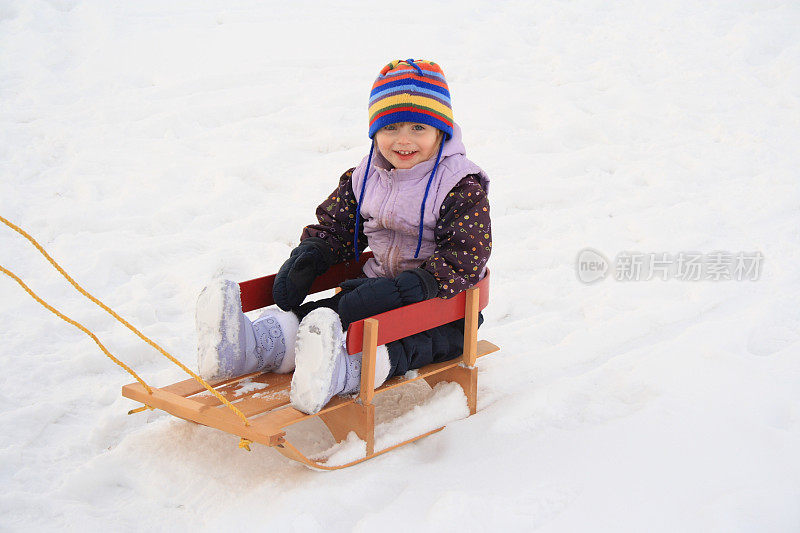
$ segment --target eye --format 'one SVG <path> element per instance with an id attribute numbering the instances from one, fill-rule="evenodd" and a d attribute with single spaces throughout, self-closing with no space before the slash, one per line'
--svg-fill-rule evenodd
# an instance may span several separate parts
<path id="1" fill-rule="evenodd" d="M 414 123 L 413 128 L 415 131 L 423 131 L 426 129 L 424 125 L 420 124 L 415 124 Z"/>
<path id="2" fill-rule="evenodd" d="M 385 126 L 383 129 L 387 131 L 391 131 L 396 130 L 396 126 L 393 124 L 392 124 Z"/>

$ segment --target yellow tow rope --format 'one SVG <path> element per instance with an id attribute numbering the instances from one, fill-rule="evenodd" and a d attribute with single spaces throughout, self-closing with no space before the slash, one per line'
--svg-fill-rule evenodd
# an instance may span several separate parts
<path id="1" fill-rule="evenodd" d="M 60 266 L 30 234 L 0 215 L 0 222 L 17 232 L 31 243 L 71 285 L 83 295 L 105 311 L 144 341 L 183 370 L 199 383 L 243 420 L 246 426 L 250 425 L 246 416 L 204 380 L 111 309 L 84 289 L 71 277 Z M 36 301 L 62 319 L 76 327 L 88 335 L 110 359 L 128 372 L 152 395 L 152 390 L 135 372 L 110 353 L 107 349 L 91 331 L 83 325 L 61 313 L 38 296 L 14 273 L 0 265 L 0 271 L 14 280 Z"/>

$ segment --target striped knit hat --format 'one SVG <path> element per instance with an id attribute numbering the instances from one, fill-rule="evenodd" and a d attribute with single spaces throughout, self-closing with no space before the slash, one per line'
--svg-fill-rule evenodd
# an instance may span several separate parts
<path id="1" fill-rule="evenodd" d="M 453 117 L 448 86 L 441 68 L 434 62 L 423 60 L 406 59 L 392 61 L 381 70 L 373 85 L 369 101 L 369 137 L 373 138 L 376 132 L 386 125 L 401 122 L 414 122 L 430 125 L 444 132 L 447 140 L 453 135 Z"/>

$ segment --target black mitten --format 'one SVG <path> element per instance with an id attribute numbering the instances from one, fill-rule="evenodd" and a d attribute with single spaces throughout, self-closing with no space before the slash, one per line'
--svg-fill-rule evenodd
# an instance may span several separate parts
<path id="1" fill-rule="evenodd" d="M 326 271 L 335 261 L 333 253 L 324 241 L 315 237 L 311 237 L 302 241 L 291 253 L 289 258 L 284 262 L 276 276 L 273 286 L 273 299 L 280 308 L 287 311 L 300 305 L 307 295 L 315 279 Z"/>
<path id="2" fill-rule="evenodd" d="M 433 275 L 423 269 L 415 269 L 402 272 L 395 280 L 384 278 L 363 278 L 348 280 L 340 284 L 343 293 L 339 301 L 337 310 L 344 328 L 348 327 L 350 323 L 378 314 L 434 297 L 438 291 L 438 284 Z"/>
<path id="3" fill-rule="evenodd" d="M 401 300 L 403 305 L 408 305 L 432 298 L 438 294 L 439 288 L 438 282 L 434 276 L 426 270 L 419 268 L 414 268 L 403 272 L 394 280 L 399 292 Z"/>

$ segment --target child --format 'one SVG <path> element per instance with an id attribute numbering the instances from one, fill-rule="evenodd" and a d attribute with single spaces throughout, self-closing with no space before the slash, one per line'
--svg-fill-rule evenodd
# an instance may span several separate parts
<path id="1" fill-rule="evenodd" d="M 344 332 L 351 322 L 433 297 L 450 298 L 481 280 L 492 248 L 488 198 L 489 177 L 466 157 L 459 127 L 453 120 L 448 87 L 441 68 L 433 62 L 409 59 L 393 61 L 382 69 L 372 87 L 369 104 L 369 136 L 373 142 L 368 156 L 356 167 L 344 173 L 332 194 L 316 209 L 318 223 L 304 228 L 300 242 L 276 275 L 272 297 L 282 311 L 269 309 L 253 323 L 242 313 L 238 284 L 221 280 L 203 290 L 198 300 L 199 372 L 205 379 L 220 379 L 257 371 L 293 372 L 290 398 L 294 407 L 309 414 L 317 413 L 334 395 L 357 393 L 360 383 L 361 355 L 348 356 L 344 347 Z M 463 319 L 378 347 L 374 386 L 379 387 L 387 378 L 435 362 L 451 359 L 463 353 Z M 330 298 L 302 304 L 314 280 L 334 264 L 357 257 L 368 245 L 375 254 L 362 268 L 366 277 L 345 281 L 340 292 Z"/>

